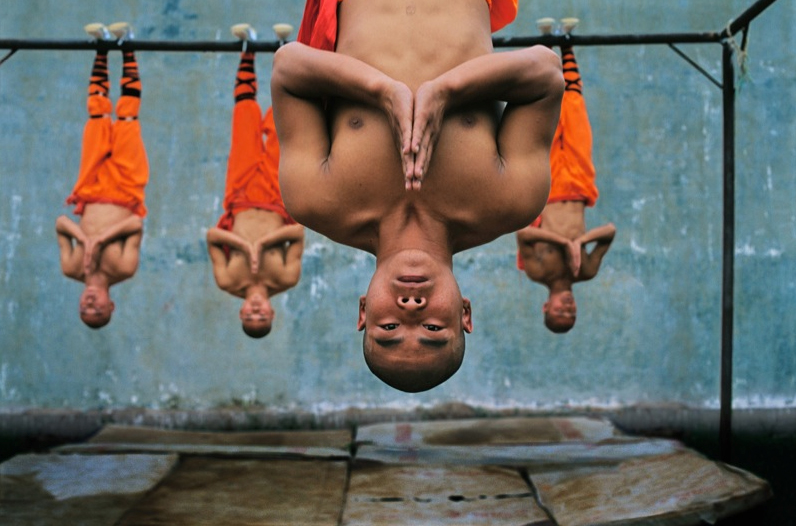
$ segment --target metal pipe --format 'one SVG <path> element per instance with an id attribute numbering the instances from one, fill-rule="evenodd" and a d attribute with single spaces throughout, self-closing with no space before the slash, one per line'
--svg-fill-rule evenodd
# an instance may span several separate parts
<path id="1" fill-rule="evenodd" d="M 660 44 L 682 44 L 719 43 L 721 39 L 721 34 L 717 32 L 709 32 L 705 33 L 675 33 L 608 35 L 555 35 L 524 37 L 493 37 L 493 47 L 527 47 L 539 44 L 550 46 L 570 45 L 579 47 L 588 46 L 629 45 Z"/>
<path id="2" fill-rule="evenodd" d="M 120 44 L 115 41 L 65 40 L 24 39 L 0 39 L 0 49 L 58 50 L 98 50 L 96 49 L 131 51 L 165 51 L 188 52 L 241 52 L 243 44 L 241 41 L 230 41 L 226 42 L 216 41 L 164 41 L 130 40 Z M 247 51 L 274 52 L 283 44 L 278 41 L 247 42 Z"/>
<path id="3" fill-rule="evenodd" d="M 721 37 L 723 38 L 727 38 L 733 35 L 746 26 L 763 11 L 775 2 L 777 0 L 758 0 L 756 3 L 749 7 L 746 11 L 730 22 L 727 28 L 722 32 Z"/>
<path id="4" fill-rule="evenodd" d="M 20 39 L 0 39 L 0 49 L 59 50 L 95 50 L 99 49 L 112 50 L 198 52 L 241 52 L 243 43 L 237 41 L 222 42 L 218 41 L 159 41 L 137 40 L 126 41 L 119 45 L 116 41 Z M 721 34 L 714 32 L 706 33 L 691 33 L 607 35 L 573 35 L 514 37 L 493 37 L 493 45 L 498 48 L 507 47 L 526 47 L 539 44 L 554 46 L 566 45 L 585 46 L 660 44 L 677 44 L 716 43 L 721 42 Z M 275 52 L 283 42 L 277 41 L 256 41 L 247 43 L 247 49 L 256 52 Z"/>
<path id="5" fill-rule="evenodd" d="M 724 42 L 722 47 L 723 91 L 723 250 L 721 352 L 720 387 L 720 424 L 719 428 L 720 460 L 727 463 L 731 463 L 732 451 L 732 407 L 733 353 L 734 275 L 735 193 L 734 189 L 735 169 L 735 89 L 733 57 L 733 49 L 729 42 Z"/>

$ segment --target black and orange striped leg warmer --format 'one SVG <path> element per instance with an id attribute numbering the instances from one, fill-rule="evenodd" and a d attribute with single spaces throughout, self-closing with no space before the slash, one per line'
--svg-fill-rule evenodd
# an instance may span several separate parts
<path id="1" fill-rule="evenodd" d="M 122 78 L 120 83 L 122 96 L 129 96 L 141 98 L 141 83 L 136 59 L 133 51 L 125 51 L 123 54 L 123 65 Z"/>
<path id="2" fill-rule="evenodd" d="M 252 99 L 256 99 L 258 85 L 255 70 L 255 57 L 253 52 L 242 52 L 236 78 L 234 91 L 235 103 L 239 102 L 243 100 Z"/>
<path id="3" fill-rule="evenodd" d="M 565 91 L 575 91 L 582 94 L 582 81 L 572 46 L 562 46 L 561 50 L 562 58 L 563 71 L 565 82 Z"/>
<path id="4" fill-rule="evenodd" d="M 100 95 L 106 97 L 109 95 L 109 85 L 107 51 L 102 50 L 98 50 L 92 68 L 90 80 L 88 87 L 88 95 Z"/>

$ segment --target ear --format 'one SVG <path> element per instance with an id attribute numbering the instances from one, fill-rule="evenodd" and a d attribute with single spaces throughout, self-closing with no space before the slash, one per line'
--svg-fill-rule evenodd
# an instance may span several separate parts
<path id="1" fill-rule="evenodd" d="M 543 314 L 547 314 L 549 310 L 550 306 L 550 301 L 548 300 L 546 301 L 545 301 L 542 307 L 542 310 Z"/>
<path id="2" fill-rule="evenodd" d="M 468 333 L 471 333 L 473 329 L 472 316 L 471 307 L 471 303 L 469 299 L 463 297 L 463 303 L 462 324 L 463 330 Z"/>
<path id="3" fill-rule="evenodd" d="M 359 299 L 359 306 L 357 326 L 357 330 L 361 331 L 365 329 L 366 322 L 365 307 L 366 304 L 365 299 L 365 295 L 361 295 Z"/>
<path id="4" fill-rule="evenodd" d="M 110 301 L 109 304 L 110 312 L 113 313 L 115 309 L 115 303 L 112 301 Z"/>

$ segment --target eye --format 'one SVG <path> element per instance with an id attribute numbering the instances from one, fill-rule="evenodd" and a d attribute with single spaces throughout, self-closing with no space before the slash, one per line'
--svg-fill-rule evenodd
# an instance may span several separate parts
<path id="1" fill-rule="evenodd" d="M 430 331 L 434 332 L 442 330 L 442 328 L 436 325 L 431 324 L 427 324 L 423 327 Z"/>
<path id="2" fill-rule="evenodd" d="M 379 326 L 383 329 L 387 331 L 391 331 L 396 329 L 398 326 L 398 324 L 390 323 L 391 324 L 386 324 Z"/>

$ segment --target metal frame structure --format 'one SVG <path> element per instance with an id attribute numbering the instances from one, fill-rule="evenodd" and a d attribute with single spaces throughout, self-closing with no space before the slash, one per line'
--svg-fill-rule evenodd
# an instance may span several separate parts
<path id="1" fill-rule="evenodd" d="M 745 53 L 749 24 L 776 0 L 758 0 L 743 13 L 729 22 L 725 28 L 717 32 L 607 35 L 550 35 L 531 37 L 493 37 L 494 47 L 526 47 L 539 44 L 554 46 L 565 44 L 576 46 L 643 45 L 665 44 L 722 90 L 723 98 L 723 206 L 722 289 L 721 311 L 722 315 L 720 377 L 720 420 L 719 424 L 720 460 L 730 462 L 732 455 L 732 406 L 734 283 L 735 205 L 735 69 L 733 59 L 736 52 Z M 19 50 L 94 50 L 98 49 L 179 52 L 238 52 L 245 46 L 254 52 L 275 52 L 286 41 L 232 42 L 206 41 L 148 41 L 134 40 L 122 42 L 110 41 L 13 39 L 0 39 L 0 49 L 10 50 L 0 61 L 0 66 Z M 722 80 L 717 80 L 679 49 L 675 44 L 699 44 L 718 43 L 722 45 Z M 733 37 L 742 30 L 742 42 L 739 46 Z"/>

